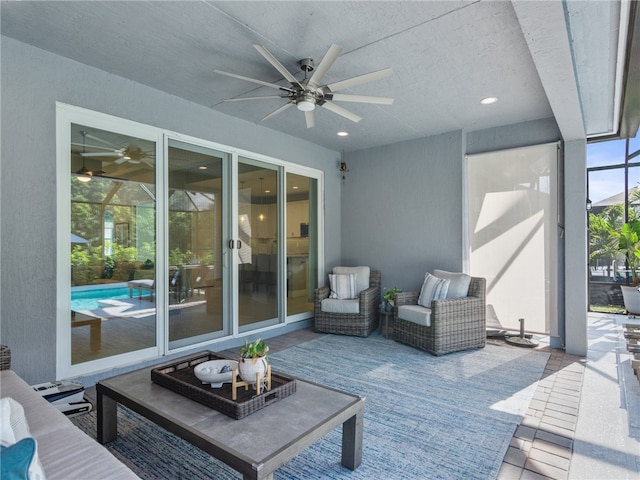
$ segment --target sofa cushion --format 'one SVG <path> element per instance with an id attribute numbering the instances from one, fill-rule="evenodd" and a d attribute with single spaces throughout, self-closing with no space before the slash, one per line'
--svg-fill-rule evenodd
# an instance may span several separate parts
<path id="1" fill-rule="evenodd" d="M 368 289 L 370 285 L 370 267 L 366 266 L 347 267 L 341 266 L 337 266 L 333 268 L 333 274 L 347 274 L 352 273 L 357 275 L 356 280 L 357 295 L 364 290 Z"/>
<path id="2" fill-rule="evenodd" d="M 433 300 L 445 299 L 450 282 L 450 280 L 437 277 L 426 272 L 418 301 L 418 305 L 429 308 Z"/>
<path id="3" fill-rule="evenodd" d="M 335 299 L 342 300 L 355 299 L 359 293 L 356 288 L 356 279 L 357 275 L 352 273 L 353 274 L 329 274 L 330 288 L 331 289 L 330 298 Z"/>
<path id="4" fill-rule="evenodd" d="M 327 298 L 322 300 L 321 305 L 321 311 L 328 313 L 342 313 L 359 314 L 359 299 L 345 300 L 340 300 Z"/>
<path id="5" fill-rule="evenodd" d="M 403 305 L 398 308 L 398 318 L 423 326 L 430 327 L 431 325 L 431 309 L 429 308 L 417 305 Z"/>
<path id="6" fill-rule="evenodd" d="M 450 284 L 447 293 L 446 298 L 462 298 L 468 296 L 469 287 L 471 279 L 471 276 L 463 273 L 450 272 L 437 269 L 433 271 L 433 275 L 437 277 L 450 280 Z"/>

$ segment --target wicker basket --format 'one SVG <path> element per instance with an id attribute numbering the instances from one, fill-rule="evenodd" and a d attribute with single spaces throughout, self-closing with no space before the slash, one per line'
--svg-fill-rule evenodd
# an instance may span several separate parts
<path id="1" fill-rule="evenodd" d="M 11 366 L 11 352 L 10 348 L 4 345 L 0 345 L 0 370 L 9 370 Z"/>

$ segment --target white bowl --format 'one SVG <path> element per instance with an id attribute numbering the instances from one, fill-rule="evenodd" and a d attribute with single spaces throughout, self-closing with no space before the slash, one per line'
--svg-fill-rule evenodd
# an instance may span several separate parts
<path id="1" fill-rule="evenodd" d="M 197 378 L 204 384 L 210 383 L 212 388 L 217 388 L 221 387 L 223 383 L 232 381 L 232 376 L 233 370 L 238 370 L 238 362 L 234 360 L 213 360 L 198 364 L 194 368 L 194 372 Z M 231 370 L 221 374 L 220 371 L 225 365 L 229 366 Z"/>

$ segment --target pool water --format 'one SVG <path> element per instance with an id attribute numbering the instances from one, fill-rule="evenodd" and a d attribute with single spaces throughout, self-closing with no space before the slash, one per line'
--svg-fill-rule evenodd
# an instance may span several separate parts
<path id="1" fill-rule="evenodd" d="M 98 304 L 98 300 L 114 299 L 117 300 L 129 298 L 129 287 L 112 287 L 110 288 L 103 288 L 71 291 L 71 309 L 75 311 L 88 310 L 95 310 L 102 307 Z"/>

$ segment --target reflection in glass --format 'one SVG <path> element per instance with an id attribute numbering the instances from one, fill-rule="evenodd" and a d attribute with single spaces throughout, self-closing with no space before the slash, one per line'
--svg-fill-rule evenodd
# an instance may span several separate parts
<path id="1" fill-rule="evenodd" d="M 227 327 L 223 321 L 222 287 L 223 283 L 221 263 L 222 251 L 222 181 L 223 161 L 228 160 L 228 154 L 170 139 L 168 162 L 169 166 L 168 189 L 169 223 L 168 233 L 169 243 L 168 274 L 169 286 L 169 343 L 171 348 L 202 342 L 222 335 Z"/>
<path id="2" fill-rule="evenodd" d="M 315 200 L 317 196 L 312 194 L 316 189 L 317 180 L 295 174 L 288 173 L 286 177 L 287 193 L 286 213 L 287 257 L 287 316 L 313 311 L 313 293 L 317 285 L 317 263 L 315 254 L 317 247 L 317 222 L 314 213 L 318 209 Z"/>
<path id="3" fill-rule="evenodd" d="M 155 142 L 81 125 L 71 124 L 71 205 L 71 349 L 72 365 L 154 346 L 156 337 L 155 272 Z"/>
<path id="4" fill-rule="evenodd" d="M 238 231 L 243 247 L 238 251 L 239 323 L 240 331 L 251 329 L 278 322 L 278 194 L 278 172 L 261 163 L 247 159 L 241 159 L 238 165 Z"/>

